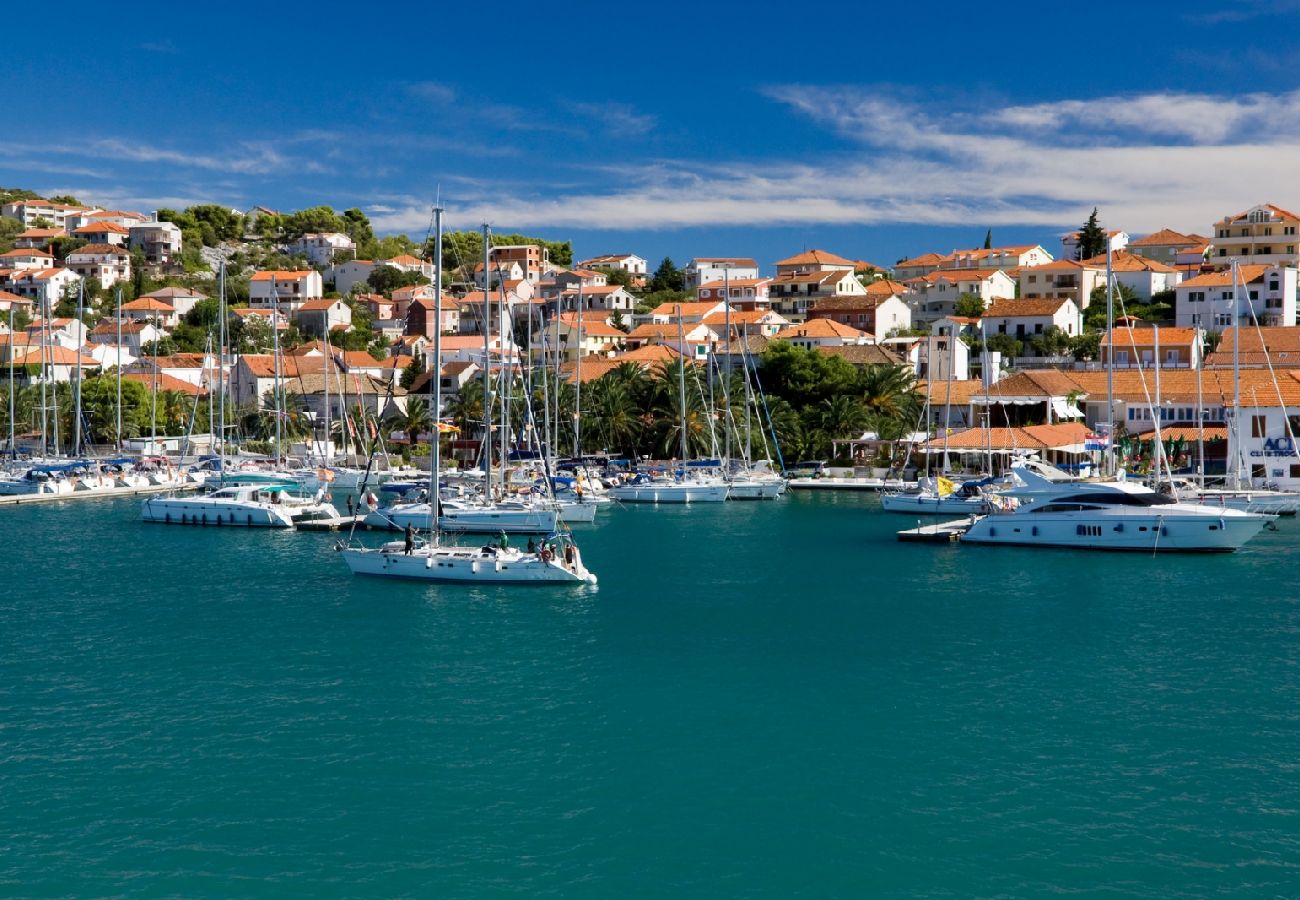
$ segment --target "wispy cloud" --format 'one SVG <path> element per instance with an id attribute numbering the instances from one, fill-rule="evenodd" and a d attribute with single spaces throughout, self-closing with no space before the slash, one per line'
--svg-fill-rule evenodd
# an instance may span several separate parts
<path id="1" fill-rule="evenodd" d="M 1289 15 L 1300 12 L 1300 0 L 1237 0 L 1231 7 L 1207 12 L 1186 12 L 1183 17 L 1188 21 L 1199 24 L 1212 25 L 1245 22 L 1264 17 Z"/>
<path id="2" fill-rule="evenodd" d="M 641 113 L 629 104 L 614 102 L 605 103 L 591 102 L 569 102 L 566 106 L 573 114 L 587 120 L 598 129 L 614 137 L 620 138 L 639 137 L 653 130 L 657 124 L 656 116 Z"/>
<path id="3" fill-rule="evenodd" d="M 449 216 L 464 221 L 490 221 L 506 227 L 543 226 L 600 229 L 669 229 L 682 227 L 793 224 L 953 224 L 972 221 L 989 224 L 1055 227 L 1077 224 L 1094 205 L 1101 207 L 1106 222 L 1137 232 L 1168 226 L 1203 230 L 1224 214 L 1274 196 L 1279 189 L 1278 173 L 1291 170 L 1300 129 L 1300 93 L 1235 97 L 1166 93 L 965 110 L 931 108 L 864 89 L 784 86 L 768 89 L 767 96 L 842 138 L 842 146 L 818 158 L 792 162 L 711 164 L 669 159 L 604 170 L 590 181 L 611 187 L 542 192 L 526 189 L 465 192 L 459 204 L 449 204 Z M 420 206 L 391 203 L 375 224 L 396 231 L 418 226 L 428 215 Z"/>
<path id="4" fill-rule="evenodd" d="M 454 102 L 458 95 L 454 88 L 441 82 L 429 81 L 408 84 L 407 90 L 411 95 L 441 104 L 448 104 Z"/>
<path id="5" fill-rule="evenodd" d="M 169 38 L 139 44 L 140 49 L 151 52 L 171 55 L 175 55 L 181 52 L 174 42 Z"/>

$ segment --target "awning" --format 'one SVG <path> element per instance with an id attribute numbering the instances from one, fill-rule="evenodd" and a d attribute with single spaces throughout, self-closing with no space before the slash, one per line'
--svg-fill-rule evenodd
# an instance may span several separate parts
<path id="1" fill-rule="evenodd" d="M 1052 411 L 1056 418 L 1061 419 L 1083 418 L 1084 414 L 1075 405 L 1071 403 L 1065 398 L 1052 398 Z"/>

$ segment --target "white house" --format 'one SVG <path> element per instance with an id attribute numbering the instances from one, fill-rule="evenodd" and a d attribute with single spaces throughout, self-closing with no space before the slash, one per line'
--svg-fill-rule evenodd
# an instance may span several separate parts
<path id="1" fill-rule="evenodd" d="M 1019 245 L 994 248 L 981 248 L 966 250 L 955 250 L 939 262 L 938 269 L 996 269 L 1007 270 L 1030 266 L 1041 266 L 1053 262 L 1053 256 L 1040 245 Z"/>
<path id="2" fill-rule="evenodd" d="M 696 288 L 697 301 L 726 300 L 733 308 L 750 310 L 759 309 L 769 309 L 771 300 L 770 295 L 771 278 L 733 278 L 729 276 L 725 279 L 703 283 Z"/>
<path id="3" fill-rule="evenodd" d="M 631 313 L 636 307 L 636 298 L 620 285 L 606 285 L 598 287 L 583 288 L 581 291 L 573 290 L 562 292 L 559 297 L 560 309 L 573 309 L 580 296 L 584 308 L 588 310 L 602 310 L 610 313 L 614 312 Z"/>
<path id="4" fill-rule="evenodd" d="M 1098 286 L 1105 284 L 1105 265 L 1092 262 L 1080 262 L 1072 260 L 1058 260 L 1043 265 L 1021 268 L 1019 274 L 1021 298 L 1070 298 L 1077 308 L 1081 310 L 1088 308 L 1092 291 Z"/>
<path id="5" fill-rule="evenodd" d="M 125 318 L 135 322 L 142 322 L 151 321 L 166 329 L 174 328 L 178 323 L 179 316 L 171 305 L 161 300 L 150 297 L 143 297 L 124 303 L 120 308 L 119 313 Z"/>
<path id="6" fill-rule="evenodd" d="M 780 272 L 772 281 L 769 287 L 772 309 L 794 322 L 802 321 L 810 310 L 819 300 L 837 296 L 865 295 L 866 291 L 851 269 L 834 268 L 797 272 Z"/>
<path id="7" fill-rule="evenodd" d="M 49 269 L 55 267 L 55 260 L 52 254 L 43 250 L 32 248 L 18 248 L 0 254 L 0 268 L 8 269 L 31 270 Z"/>
<path id="8" fill-rule="evenodd" d="M 1296 325 L 1297 268 L 1276 265 L 1248 264 L 1238 267 L 1238 285 L 1234 287 L 1232 270 L 1204 274 L 1182 281 L 1176 288 L 1175 323 L 1182 328 L 1198 327 L 1216 331 L 1235 325 L 1238 320 L 1244 323 L 1255 321 L 1262 325 Z"/>
<path id="9" fill-rule="evenodd" d="M 64 268 L 22 269 L 0 268 L 0 289 L 33 300 L 41 308 L 51 307 L 59 302 L 66 292 L 74 290 L 81 279 L 74 271 Z"/>
<path id="10" fill-rule="evenodd" d="M 70 253 L 66 259 L 66 266 L 89 282 L 96 283 L 105 291 L 120 282 L 130 281 L 132 276 L 129 252 L 122 247 L 109 244 L 88 244 Z"/>
<path id="11" fill-rule="evenodd" d="M 986 338 L 999 334 L 1009 335 L 1023 341 L 1045 333 L 1054 327 L 1068 335 L 1079 334 L 1079 308 L 1070 297 L 1055 298 L 1005 299 L 996 302 L 986 310 L 981 318 L 983 332 Z"/>
<path id="12" fill-rule="evenodd" d="M 1110 266 L 1116 282 L 1132 290 L 1143 303 L 1150 302 L 1154 294 L 1174 290 L 1183 279 L 1183 272 L 1174 265 L 1128 252 L 1115 252 L 1111 254 Z M 1107 263 L 1106 255 L 1102 254 L 1084 262 L 1088 265 L 1104 270 Z"/>
<path id="13" fill-rule="evenodd" d="M 91 332 L 89 338 L 90 344 L 105 347 L 118 346 L 119 334 L 122 346 L 134 356 L 139 356 L 143 346 L 157 341 L 166 336 L 165 332 L 149 321 L 124 321 L 120 324 L 115 320 L 102 320 Z M 97 358 L 104 359 L 97 354 Z"/>
<path id="14" fill-rule="evenodd" d="M 74 237 L 85 239 L 89 244 L 107 244 L 119 247 L 126 246 L 129 241 L 129 228 L 111 221 L 96 221 L 74 229 L 72 233 Z"/>
<path id="15" fill-rule="evenodd" d="M 87 207 L 55 203 L 42 199 L 15 200 L 0 207 L 0 215 L 21 221 L 25 228 L 37 227 L 37 223 L 43 220 L 53 227 L 62 229 L 66 234 L 68 218 L 89 211 Z"/>
<path id="16" fill-rule="evenodd" d="M 706 283 L 723 280 L 725 271 L 732 279 L 756 279 L 760 276 L 757 262 L 751 258 L 703 257 L 691 260 L 683 270 L 685 290 L 693 290 Z"/>
<path id="17" fill-rule="evenodd" d="M 337 328 L 348 328 L 352 322 L 352 309 L 342 299 L 316 299 L 307 301 L 297 308 L 297 321 L 299 329 L 303 334 L 323 335 Z"/>
<path id="18" fill-rule="evenodd" d="M 628 339 L 628 334 L 614 327 L 601 318 L 593 316 L 584 316 L 580 324 L 576 313 L 565 313 L 560 315 L 555 327 L 558 332 L 558 341 L 565 360 L 572 361 L 580 354 L 584 356 L 594 355 L 609 356 L 623 349 Z"/>
<path id="19" fill-rule="evenodd" d="M 993 269 L 935 270 L 906 281 L 907 292 L 903 297 L 913 309 L 913 317 L 916 322 L 929 323 L 954 314 L 957 299 L 964 294 L 976 296 L 986 308 L 995 301 L 1015 297 L 1016 282 L 1005 270 Z"/>
<path id="20" fill-rule="evenodd" d="M 634 254 L 608 254 L 581 261 L 577 264 L 579 268 L 589 269 L 595 267 L 623 270 L 633 275 L 639 275 L 643 276 L 647 274 L 647 260 Z"/>
<path id="21" fill-rule="evenodd" d="M 142 250 L 148 262 L 156 264 L 169 264 L 178 257 L 182 249 L 182 232 L 178 226 L 170 222 L 151 222 L 129 226 L 129 247 Z"/>
<path id="22" fill-rule="evenodd" d="M 291 255 L 300 255 L 306 257 L 311 264 L 319 266 L 329 266 L 337 256 L 354 256 L 356 251 L 356 244 L 347 234 L 326 232 L 324 233 L 307 233 L 288 243 L 287 252 Z"/>
<path id="23" fill-rule="evenodd" d="M 1254 264 L 1295 265 L 1300 261 L 1297 251 L 1300 241 L 1297 232 L 1300 227 L 1300 216 L 1272 204 L 1264 203 L 1239 213 L 1225 217 L 1214 224 L 1214 259 L 1220 263 L 1226 263 L 1233 259 L 1240 259 Z"/>
<path id="24" fill-rule="evenodd" d="M 356 285 L 365 283 L 377 264 L 372 260 L 355 259 L 335 264 L 329 272 L 335 291 L 344 294 L 352 293 Z"/>
<path id="25" fill-rule="evenodd" d="M 175 287 L 167 287 L 142 295 L 140 299 L 154 299 L 170 305 L 178 316 L 185 316 L 200 302 L 209 298 L 207 296 L 187 288 Z"/>
<path id="26" fill-rule="evenodd" d="M 293 312 L 310 300 L 317 300 L 323 298 L 323 281 L 321 275 L 314 270 L 300 271 L 284 271 L 267 270 L 254 273 L 250 280 L 250 306 L 257 309 L 269 309 L 278 307 L 282 311 Z"/>
<path id="27" fill-rule="evenodd" d="M 686 325 L 697 323 L 714 314 L 724 312 L 728 305 L 719 299 L 715 301 L 663 303 L 651 311 L 651 324 L 676 324 L 679 320 Z"/>
<path id="28" fill-rule="evenodd" d="M 1067 260 L 1079 260 L 1079 255 L 1081 235 L 1081 231 L 1074 231 L 1062 235 L 1061 240 L 1062 250 L 1060 258 Z M 1126 232 L 1119 230 L 1112 230 L 1106 232 L 1112 251 L 1120 251 L 1129 245 L 1130 237 Z"/>

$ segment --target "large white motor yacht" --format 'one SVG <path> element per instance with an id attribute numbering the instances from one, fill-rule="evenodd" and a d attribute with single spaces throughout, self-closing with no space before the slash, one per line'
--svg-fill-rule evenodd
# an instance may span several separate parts
<path id="1" fill-rule="evenodd" d="M 1056 483 L 1017 464 L 1010 469 L 1020 486 L 993 496 L 994 512 L 974 521 L 960 539 L 967 543 L 995 544 L 1157 552 L 1233 552 L 1257 534 L 1272 517 L 1231 509 L 1179 502 L 1142 485 L 1125 481 Z"/>

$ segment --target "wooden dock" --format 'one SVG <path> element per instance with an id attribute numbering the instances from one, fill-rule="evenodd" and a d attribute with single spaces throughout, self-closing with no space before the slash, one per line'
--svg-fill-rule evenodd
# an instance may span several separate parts
<path id="1" fill-rule="evenodd" d="M 107 488 L 79 491 L 61 494 L 34 494 L 0 495 L 0 506 L 14 506 L 30 504 L 101 499 L 179 492 L 198 491 L 202 485 L 195 483 L 178 486 L 160 486 Z"/>
<path id="2" fill-rule="evenodd" d="M 904 542 L 931 543 L 951 543 L 959 541 L 962 535 L 967 532 L 975 520 L 974 516 L 962 519 L 919 526 L 917 528 L 899 531 L 897 535 L 898 540 Z"/>

